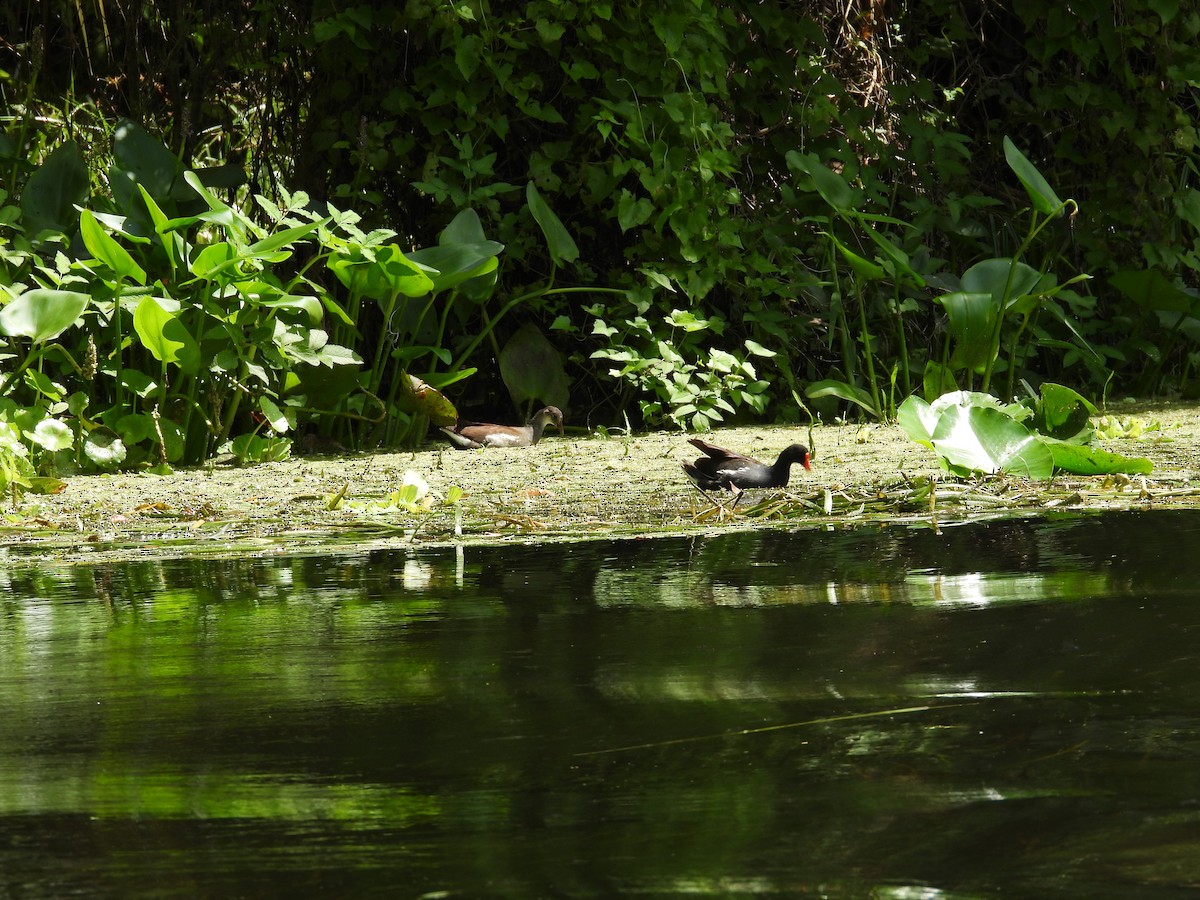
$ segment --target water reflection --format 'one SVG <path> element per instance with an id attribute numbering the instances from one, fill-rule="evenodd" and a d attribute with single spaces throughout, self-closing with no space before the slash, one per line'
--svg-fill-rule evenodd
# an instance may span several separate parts
<path id="1" fill-rule="evenodd" d="M 1193 561 L 1200 534 L 1188 513 L 968 525 L 936 535 L 921 529 L 774 532 L 422 553 L 399 550 L 227 561 L 177 560 L 101 566 L 8 567 L 0 582 L 0 895 L 609 896 L 624 893 L 822 893 L 827 896 L 1151 896 L 1200 877 L 1187 849 L 1197 823 L 1197 628 Z"/>

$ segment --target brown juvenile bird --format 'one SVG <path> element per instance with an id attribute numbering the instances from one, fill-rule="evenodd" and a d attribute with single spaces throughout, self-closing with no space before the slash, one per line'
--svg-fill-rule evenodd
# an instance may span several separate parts
<path id="1" fill-rule="evenodd" d="M 512 426 L 472 422 L 461 419 L 454 427 L 444 427 L 440 429 L 454 444 L 458 449 L 477 449 L 485 447 L 527 447 L 538 443 L 547 424 L 555 424 L 560 434 L 564 433 L 563 414 L 557 407 L 549 406 L 537 411 L 526 426 Z"/>
<path id="2" fill-rule="evenodd" d="M 791 464 L 799 463 L 807 470 L 811 470 L 809 450 L 804 445 L 794 444 L 787 447 L 780 453 L 775 464 L 768 465 L 754 459 L 706 442 L 697 437 L 688 441 L 706 454 L 691 464 L 683 464 L 684 471 L 699 488 L 706 491 L 723 488 L 737 495 L 744 489 L 785 487 L 789 481 Z"/>

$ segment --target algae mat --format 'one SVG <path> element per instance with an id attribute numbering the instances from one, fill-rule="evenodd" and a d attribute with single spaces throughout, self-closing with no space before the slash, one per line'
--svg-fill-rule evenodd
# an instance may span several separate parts
<path id="1" fill-rule="evenodd" d="M 186 554 L 231 555 L 388 547 L 639 536 L 744 527 L 843 527 L 881 521 L 938 524 L 989 515 L 1200 505 L 1200 408 L 1146 403 L 1119 410 L 1147 429 L 1139 439 L 1123 438 L 1104 442 L 1105 449 L 1153 460 L 1154 473 L 1135 479 L 1065 476 L 1038 483 L 1001 477 L 955 482 L 943 480 L 931 452 L 909 441 L 897 427 L 882 425 L 726 428 L 708 437 L 715 442 L 769 461 L 786 445 L 799 441 L 814 446 L 814 471 L 795 470 L 787 490 L 753 492 L 734 509 L 727 497 L 719 507 L 687 482 L 679 465 L 697 455 L 680 433 L 580 438 L 551 436 L 529 449 L 458 451 L 431 441 L 418 451 L 300 458 L 243 468 L 219 464 L 169 475 L 127 474 L 70 477 L 63 492 L 48 496 L 26 495 L 7 510 L 0 541 L 8 564 L 51 560 L 96 561 Z M 411 506 L 399 492 L 412 472 L 429 488 L 424 499 Z"/>

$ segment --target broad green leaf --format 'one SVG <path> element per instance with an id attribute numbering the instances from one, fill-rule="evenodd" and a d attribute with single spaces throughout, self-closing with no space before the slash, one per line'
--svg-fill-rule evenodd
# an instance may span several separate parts
<path id="1" fill-rule="evenodd" d="M 747 351 L 753 355 L 768 358 L 773 358 L 777 356 L 777 352 L 766 347 L 751 339 L 747 338 L 744 343 Z"/>
<path id="2" fill-rule="evenodd" d="M 954 369 L 970 369 L 982 373 L 993 353 L 991 338 L 997 313 L 997 307 L 990 293 L 977 293 L 960 291 L 942 295 L 935 298 L 946 310 L 951 333 L 955 341 L 951 364 Z"/>
<path id="3" fill-rule="evenodd" d="M 498 267 L 497 255 L 504 250 L 504 245 L 492 240 L 467 244 L 458 244 L 423 248 L 404 255 L 408 260 L 432 271 L 429 275 L 432 290 L 438 293 L 453 288 L 467 280 L 493 271 Z"/>
<path id="4" fill-rule="evenodd" d="M 1098 415 L 1098 410 L 1091 402 L 1075 391 L 1062 385 L 1047 382 L 1040 385 L 1040 397 L 1037 405 L 1036 422 L 1038 430 L 1045 435 L 1065 440 L 1072 438 L 1083 432 L 1091 433 L 1088 427 L 1089 416 Z"/>
<path id="5" fill-rule="evenodd" d="M 211 280 L 223 270 L 233 267 L 237 259 L 237 251 L 232 245 L 224 241 L 220 241 L 204 247 L 195 257 L 190 266 L 191 273 L 197 277 L 203 279 Z"/>
<path id="6" fill-rule="evenodd" d="M 0 333 L 10 336 L 22 336 L 31 338 L 34 343 L 42 343 L 54 339 L 74 324 L 86 309 L 90 301 L 89 295 L 76 292 L 46 289 L 35 289 L 20 295 L 0 310 Z"/>
<path id="7" fill-rule="evenodd" d="M 1035 209 L 1045 215 L 1061 213 L 1063 203 L 1038 170 L 1015 145 L 1007 135 L 1003 140 L 1003 147 L 1006 160 L 1025 188 Z"/>
<path id="8" fill-rule="evenodd" d="M 72 233 L 78 221 L 77 205 L 83 205 L 87 200 L 89 192 L 89 179 L 87 166 L 82 153 L 75 141 L 68 141 L 53 151 L 28 178 L 21 193 L 20 204 L 23 225 L 28 236 L 33 239 L 44 230 L 60 233 Z"/>
<path id="9" fill-rule="evenodd" d="M 106 429 L 98 428 L 88 434 L 84 442 L 84 453 L 91 461 L 102 468 L 115 468 L 124 462 L 127 453 L 126 446 L 122 440 Z"/>
<path id="10" fill-rule="evenodd" d="M 931 360 L 926 363 L 923 373 L 922 383 L 922 393 L 926 400 L 932 400 L 946 393 L 958 390 L 958 385 L 951 368 Z"/>
<path id="11" fill-rule="evenodd" d="M 1138 270 L 1125 269 L 1118 272 L 1109 278 L 1109 283 L 1144 308 L 1148 310 L 1186 313 L 1191 311 L 1197 303 L 1197 298 L 1193 293 L 1182 288 L 1171 282 L 1158 269 Z"/>
<path id="12" fill-rule="evenodd" d="M 618 197 L 617 208 L 617 221 L 623 233 L 648 221 L 654 213 L 654 206 L 647 197 L 636 198 L 628 189 L 623 189 Z"/>
<path id="13" fill-rule="evenodd" d="M 834 172 L 817 158 L 815 154 L 803 154 L 793 150 L 786 153 L 786 162 L 789 168 L 800 171 L 810 177 L 816 190 L 833 209 L 839 212 L 852 212 L 856 205 L 856 195 L 854 190 L 840 174 Z"/>
<path id="14" fill-rule="evenodd" d="M 856 404 L 877 418 L 880 416 L 880 411 L 876 408 L 871 395 L 861 388 L 842 381 L 828 379 L 809 384 L 805 391 L 806 396 L 813 398 L 832 396 Z"/>
<path id="15" fill-rule="evenodd" d="M 932 442 L 939 458 L 951 467 L 990 474 L 1002 471 L 1035 479 L 1048 479 L 1052 476 L 1054 463 L 1052 453 L 1023 425 L 997 409 L 983 407 L 954 405 L 942 413 L 932 437 Z"/>
<path id="16" fill-rule="evenodd" d="M 72 446 L 74 441 L 74 434 L 70 427 L 60 420 L 51 418 L 46 418 L 41 420 L 33 430 L 27 433 L 27 437 L 46 449 L 52 451 L 64 450 Z"/>
<path id="17" fill-rule="evenodd" d="M 410 374 L 400 374 L 400 388 L 396 401 L 396 407 L 403 412 L 424 414 L 432 424 L 439 426 L 454 425 L 458 417 L 456 407 L 439 391 L 426 382 Z"/>
<path id="18" fill-rule="evenodd" d="M 1128 457 L 1093 447 L 1060 441 L 1049 437 L 1043 437 L 1042 441 L 1053 456 L 1055 468 L 1067 472 L 1080 475 L 1094 475 L 1119 473 L 1128 474 L 1149 474 L 1153 468 L 1153 462 L 1147 458 Z"/>
<path id="19" fill-rule="evenodd" d="M 136 445 L 152 439 L 157 440 L 157 427 L 152 415 L 141 413 L 134 413 L 125 415 L 118 419 L 113 427 L 127 445 Z"/>
<path id="20" fill-rule="evenodd" d="M 284 434 L 289 430 L 290 426 L 287 416 L 279 406 L 266 396 L 259 396 L 258 401 L 259 408 L 271 429 L 278 434 Z"/>
<path id="21" fill-rule="evenodd" d="M 180 199 L 175 195 L 182 186 L 177 182 L 181 166 L 179 160 L 161 141 L 151 135 L 137 123 L 124 118 L 118 123 L 113 135 L 113 156 L 116 168 L 129 176 L 132 181 L 141 185 L 162 205 L 171 199 Z"/>
<path id="22" fill-rule="evenodd" d="M 335 255 L 326 263 L 337 278 L 353 293 L 379 301 L 386 301 L 399 294 L 409 297 L 421 297 L 435 289 L 433 278 L 439 274 L 436 267 L 411 260 L 394 244 L 387 244 L 370 251 L 370 256 L 357 247 L 348 255 Z"/>
<path id="23" fill-rule="evenodd" d="M 955 391 L 943 395 L 932 401 L 931 405 L 935 412 L 940 413 L 954 406 L 971 406 L 995 409 L 1018 421 L 1023 421 L 1031 416 L 1031 410 L 1019 403 L 1004 403 L 991 394 L 977 391 Z"/>
<path id="24" fill-rule="evenodd" d="M 200 369 L 200 351 L 194 339 L 177 317 L 168 312 L 152 297 L 145 297 L 139 304 L 134 315 L 134 327 L 142 344 L 162 363 L 177 365 L 183 372 L 195 374 Z"/>
<path id="25" fill-rule="evenodd" d="M 144 286 L 146 279 L 146 272 L 117 241 L 101 227 L 91 210 L 83 210 L 80 215 L 80 231 L 85 245 L 94 258 L 108 266 L 119 279 L 129 279 Z"/>
<path id="26" fill-rule="evenodd" d="M 442 231 L 438 237 L 438 245 L 467 244 L 485 242 L 487 238 L 478 215 L 473 209 L 467 208 L 460 211 Z"/>
<path id="27" fill-rule="evenodd" d="M 907 397 L 897 410 L 897 424 L 911 440 L 929 447 L 933 448 L 932 439 L 938 420 L 938 415 L 932 408 L 929 403 L 914 395 Z"/>
<path id="28" fill-rule="evenodd" d="M 501 350 L 498 361 L 502 378 L 514 402 L 519 406 L 536 400 L 563 408 L 569 404 L 569 384 L 560 353 L 545 337 L 534 323 L 526 323 L 514 333 Z"/>
<path id="29" fill-rule="evenodd" d="M 558 217 L 549 207 L 539 193 L 534 183 L 529 181 L 526 191 L 526 198 L 531 212 L 546 239 L 549 252 L 556 266 L 575 261 L 579 255 L 579 248 Z"/>
<path id="30" fill-rule="evenodd" d="M 1042 279 L 1041 273 L 1026 264 L 1007 258 L 992 258 L 974 264 L 963 274 L 961 284 L 963 291 L 973 293 L 990 293 L 998 308 L 1002 302 L 1006 309 L 1018 298 L 1033 291 Z M 1009 284 L 1010 272 L 1012 280 Z"/>

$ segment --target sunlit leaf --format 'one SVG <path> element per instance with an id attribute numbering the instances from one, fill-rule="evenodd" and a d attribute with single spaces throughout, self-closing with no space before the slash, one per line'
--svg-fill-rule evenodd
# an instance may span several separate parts
<path id="1" fill-rule="evenodd" d="M 74 433 L 68 425 L 60 420 L 52 418 L 43 418 L 31 432 L 27 432 L 26 436 L 45 449 L 53 451 L 65 450 L 74 444 Z"/>
<path id="2" fill-rule="evenodd" d="M 22 294 L 0 309 L 0 333 L 10 336 L 22 336 L 31 338 L 34 343 L 42 343 L 54 339 L 74 324 L 84 312 L 90 301 L 89 295 L 76 292 L 46 289 L 35 289 Z"/>
<path id="3" fill-rule="evenodd" d="M 932 442 L 940 458 L 953 467 L 990 474 L 1002 471 L 1035 479 L 1051 478 L 1054 463 L 1052 454 L 1026 426 L 993 408 L 955 405 L 942 413 L 932 437 Z"/>
<path id="4" fill-rule="evenodd" d="M 83 210 L 80 216 L 80 231 L 85 245 L 92 256 L 109 267 L 118 279 L 129 279 L 139 284 L 145 284 L 146 272 L 118 242 L 101 227 L 91 210 Z"/>
<path id="5" fill-rule="evenodd" d="M 806 396 L 813 398 L 828 396 L 834 396 L 840 399 L 857 404 L 873 416 L 879 417 L 880 413 L 876 407 L 870 394 L 863 389 L 845 382 L 831 379 L 810 383 L 805 391 Z"/>
<path id="6" fill-rule="evenodd" d="M 1003 140 L 1003 149 L 1006 160 L 1026 190 L 1035 209 L 1045 215 L 1049 215 L 1061 212 L 1062 202 L 1039 171 L 1015 145 L 1009 137 L 1005 136 Z"/>
<path id="7" fill-rule="evenodd" d="M 400 375 L 400 388 L 396 401 L 397 408 L 405 412 L 425 414 L 431 423 L 438 426 L 454 425 L 458 418 L 457 410 L 451 401 L 439 391 L 421 379 L 410 374 Z"/>
<path id="8" fill-rule="evenodd" d="M 954 348 L 951 364 L 954 369 L 971 369 L 982 373 L 993 354 L 992 335 L 998 308 L 990 293 L 977 293 L 960 291 L 941 295 L 935 299 L 946 309 L 951 334 L 954 338 Z"/>
<path id="9" fill-rule="evenodd" d="M 152 297 L 146 297 L 139 303 L 134 315 L 134 326 L 140 341 L 161 363 L 177 365 L 182 371 L 193 374 L 200 369 L 200 352 L 195 340 L 183 325 L 179 318 L 166 310 Z"/>
<path id="10" fill-rule="evenodd" d="M 1153 468 L 1153 462 L 1147 458 L 1125 456 L 1089 446 L 1061 441 L 1046 437 L 1042 441 L 1052 454 L 1056 469 L 1080 475 L 1094 475 L 1119 473 L 1130 474 L 1149 474 Z"/>
<path id="11" fill-rule="evenodd" d="M 127 452 L 126 446 L 122 440 L 111 432 L 99 427 L 88 434 L 84 442 L 84 453 L 93 463 L 102 468 L 114 468 L 124 462 Z"/>
<path id="12" fill-rule="evenodd" d="M 1091 402 L 1075 391 L 1062 385 L 1047 382 L 1040 385 L 1040 395 L 1036 410 L 1037 429 L 1044 434 L 1061 439 L 1069 439 L 1083 432 L 1091 433 L 1088 424 L 1090 416 L 1098 414 L 1098 410 Z"/>

